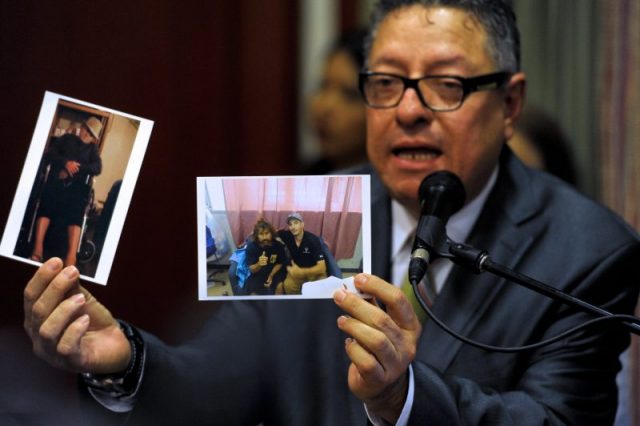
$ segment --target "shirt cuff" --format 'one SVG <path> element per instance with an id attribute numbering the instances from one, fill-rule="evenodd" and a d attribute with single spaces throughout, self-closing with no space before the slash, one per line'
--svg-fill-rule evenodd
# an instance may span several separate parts
<path id="1" fill-rule="evenodd" d="M 413 370 L 410 364 L 408 368 L 409 372 L 409 381 L 407 394 L 405 403 L 398 419 L 395 424 L 395 426 L 407 426 L 414 399 L 415 387 Z M 369 412 L 365 403 L 364 407 L 367 415 L 371 423 L 375 426 L 387 426 L 391 424 L 383 419 Z"/>
<path id="2" fill-rule="evenodd" d="M 124 396 L 113 396 L 112 393 L 91 388 L 88 388 L 89 392 L 95 400 L 108 410 L 118 413 L 125 413 L 133 410 L 136 399 L 137 391 L 130 395 Z"/>

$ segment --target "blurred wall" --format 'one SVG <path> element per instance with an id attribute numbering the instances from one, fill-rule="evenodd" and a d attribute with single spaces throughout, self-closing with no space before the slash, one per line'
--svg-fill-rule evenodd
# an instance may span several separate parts
<path id="1" fill-rule="evenodd" d="M 96 203 L 104 203 L 115 181 L 123 179 L 131 154 L 138 128 L 128 118 L 115 114 L 113 114 L 107 128 L 104 132 L 102 149 L 100 154 L 102 161 L 102 172 L 94 180 L 93 187 L 95 194 Z"/>
<path id="2" fill-rule="evenodd" d="M 198 319 L 215 309 L 215 303 L 197 303 L 195 176 L 204 175 L 287 174 L 296 156 L 297 6 L 291 2 L 219 1 L 104 1 L 67 0 L 52 2 L 0 0 L 0 92 L 4 112 L 0 116 L 0 138 L 3 142 L 3 165 L 0 169 L 0 221 L 3 229 L 29 146 L 45 90 L 47 90 L 156 121 L 107 286 L 87 285 L 114 313 L 171 341 L 183 340 L 197 327 Z M 22 288 L 36 268 L 0 257 L 3 290 L 0 299 L 0 356 L 11 370 L 51 372 L 51 377 L 42 374 L 23 376 L 24 392 L 13 392 L 0 384 L 0 420 L 7 413 L 29 413 L 48 406 L 42 396 L 50 381 L 61 385 L 52 404 L 67 408 L 74 396 L 64 387 L 75 380 L 53 381 L 60 374 L 47 368 L 31 354 L 28 340 L 22 330 Z"/>

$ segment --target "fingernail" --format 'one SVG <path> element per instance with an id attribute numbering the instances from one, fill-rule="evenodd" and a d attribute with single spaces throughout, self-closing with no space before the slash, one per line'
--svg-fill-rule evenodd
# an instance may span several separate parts
<path id="1" fill-rule="evenodd" d="M 345 299 L 346 295 L 346 293 L 344 289 L 338 289 L 334 294 L 334 299 L 339 302 L 341 302 Z"/>
<path id="2" fill-rule="evenodd" d="M 79 317 L 77 321 L 81 324 L 79 325 L 83 325 L 83 326 L 88 324 L 90 320 L 90 318 L 88 314 L 85 314 L 80 317 Z"/>
<path id="3" fill-rule="evenodd" d="M 367 275 L 363 274 L 358 274 L 354 279 L 355 284 L 365 284 L 368 280 L 369 277 Z"/>
<path id="4" fill-rule="evenodd" d="M 72 301 L 77 304 L 81 304 L 85 302 L 85 297 L 83 293 L 78 293 L 72 296 Z"/>
<path id="5" fill-rule="evenodd" d="M 339 316 L 337 321 L 338 323 L 338 325 L 343 325 L 346 321 L 348 317 L 344 315 L 340 316 Z"/>
<path id="6" fill-rule="evenodd" d="M 78 271 L 76 267 L 74 266 L 67 266 L 63 271 L 64 275 L 69 279 L 73 279 L 74 278 L 78 275 Z"/>
<path id="7" fill-rule="evenodd" d="M 45 263 L 47 267 L 50 271 L 54 271 L 58 270 L 61 266 L 61 259 L 55 257 L 46 261 L 46 263 Z"/>

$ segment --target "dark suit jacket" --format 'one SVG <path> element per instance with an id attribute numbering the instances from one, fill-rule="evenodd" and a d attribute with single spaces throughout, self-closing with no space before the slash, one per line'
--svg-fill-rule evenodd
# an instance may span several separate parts
<path id="1" fill-rule="evenodd" d="M 262 422 L 266 425 L 350 425 L 367 423 L 362 404 L 349 392 L 346 380 L 349 363 L 344 350 L 344 335 L 337 329 L 336 320 L 341 313 L 330 300 L 226 302 L 200 333 L 200 338 L 176 348 L 168 347 L 147 333 L 146 367 L 135 410 L 130 415 L 130 424 L 192 424 L 249 425 Z M 524 354 L 501 354 L 482 351 L 458 342 L 431 323 L 426 323 L 414 367 L 416 388 L 410 424 L 448 425 L 503 424 L 531 425 L 554 424 L 604 425 L 613 421 L 616 404 L 615 376 L 619 368 L 618 355 L 628 343 L 628 334 L 611 323 L 587 329 L 556 344 Z M 619 219 L 551 176 L 527 169 L 505 149 L 497 182 L 467 243 L 488 250 L 493 260 L 614 312 L 631 313 L 637 299 L 639 278 L 635 267 L 640 259 L 640 245 L 634 233 Z M 455 266 L 434 305 L 435 313 L 452 328 L 480 342 L 501 346 L 529 344 L 554 335 L 591 318 L 532 292 L 486 273 L 477 275 Z M 389 198 L 374 174 L 372 178 L 373 274 L 389 277 Z"/>

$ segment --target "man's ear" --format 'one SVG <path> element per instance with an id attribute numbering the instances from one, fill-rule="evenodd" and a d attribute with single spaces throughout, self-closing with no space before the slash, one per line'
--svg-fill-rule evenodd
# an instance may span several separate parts
<path id="1" fill-rule="evenodd" d="M 518 72 L 513 75 L 507 84 L 506 91 L 504 98 L 504 116 L 505 124 L 504 128 L 505 134 L 504 136 L 506 140 L 510 139 L 514 132 L 515 125 L 523 109 L 526 91 L 526 77 L 524 73 Z"/>

